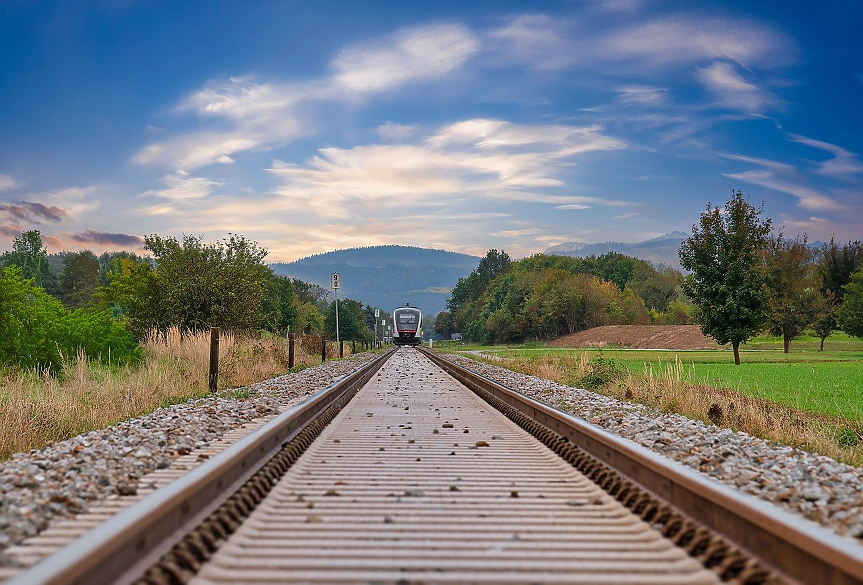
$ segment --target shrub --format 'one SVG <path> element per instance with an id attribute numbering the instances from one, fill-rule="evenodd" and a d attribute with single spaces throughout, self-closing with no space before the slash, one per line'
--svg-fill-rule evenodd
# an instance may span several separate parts
<path id="1" fill-rule="evenodd" d="M 579 380 L 579 384 L 585 388 L 590 389 L 598 389 L 624 377 L 626 371 L 619 366 L 611 359 L 603 357 L 601 354 L 595 358 L 589 360 L 586 373 Z"/>
<path id="2" fill-rule="evenodd" d="M 23 368 L 49 369 L 58 372 L 62 370 L 64 356 L 72 360 L 80 351 L 90 359 L 113 363 L 137 362 L 141 357 L 141 350 L 131 333 L 114 319 L 110 310 L 92 312 L 82 309 L 71 311 L 40 288 L 34 286 L 30 280 L 24 279 L 19 268 L 15 266 L 8 266 L 0 274 L 0 363 Z"/>

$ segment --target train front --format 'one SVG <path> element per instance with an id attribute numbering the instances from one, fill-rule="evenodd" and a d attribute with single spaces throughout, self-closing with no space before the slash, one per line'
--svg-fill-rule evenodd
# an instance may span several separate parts
<path id="1" fill-rule="evenodd" d="M 395 309 L 393 313 L 393 319 L 395 327 L 395 333 L 392 339 L 396 345 L 419 345 L 421 342 L 421 336 L 419 332 L 421 321 L 421 313 L 419 309 L 407 306 Z"/>

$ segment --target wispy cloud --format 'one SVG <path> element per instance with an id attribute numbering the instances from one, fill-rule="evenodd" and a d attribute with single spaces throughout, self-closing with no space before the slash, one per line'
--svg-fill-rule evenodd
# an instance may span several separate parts
<path id="1" fill-rule="evenodd" d="M 532 190 L 563 185 L 559 175 L 572 158 L 592 151 L 615 150 L 625 147 L 623 142 L 605 135 L 596 127 L 575 127 L 560 125 L 519 125 L 499 120 L 473 119 L 443 127 L 424 141 L 408 144 L 359 146 L 349 149 L 325 148 L 303 166 L 278 162 L 269 170 L 285 184 L 277 191 L 300 208 L 313 207 L 317 212 L 326 215 L 343 216 L 349 213 L 347 205 L 403 205 L 407 203 L 441 204 L 440 194 L 453 197 L 516 198 L 533 201 Z M 573 203 L 556 197 L 556 203 Z"/>
<path id="2" fill-rule="evenodd" d="M 863 175 L 863 164 L 855 154 L 841 147 L 799 135 L 789 133 L 788 136 L 792 141 L 832 153 L 833 157 L 819 164 L 816 172 L 823 175 L 844 180 L 856 180 L 859 175 Z"/>
<path id="3" fill-rule="evenodd" d="M 436 79 L 445 75 L 463 62 L 477 50 L 478 44 L 472 33 L 465 26 L 445 24 L 413 28 L 399 32 L 383 42 L 366 44 L 346 49 L 331 63 L 335 72 L 331 81 L 333 87 L 356 93 L 378 92 L 395 88 L 407 82 Z"/>
<path id="4" fill-rule="evenodd" d="M 632 106 L 632 105 L 639 106 L 657 107 L 665 105 L 667 101 L 668 88 L 661 88 L 645 86 L 637 86 L 635 87 L 622 87 L 617 90 L 619 94 L 617 101 L 622 104 Z"/>
<path id="5" fill-rule="evenodd" d="M 415 134 L 418 127 L 416 124 L 412 125 L 405 125 L 388 122 L 388 123 L 378 126 L 377 131 L 378 135 L 385 140 L 395 142 L 404 140 Z"/>
<path id="6" fill-rule="evenodd" d="M 0 174 L 0 192 L 4 191 L 8 191 L 18 187 L 18 184 L 12 176 L 3 174 Z"/>
<path id="7" fill-rule="evenodd" d="M 477 49 L 477 42 L 466 26 L 445 24 L 401 30 L 383 41 L 350 47 L 342 51 L 331 64 L 332 75 L 297 83 L 259 81 L 251 77 L 232 77 L 222 81 L 213 81 L 183 100 L 177 108 L 177 113 L 195 112 L 202 120 L 219 119 L 231 122 L 234 128 L 226 130 L 204 130 L 181 135 L 149 145 L 134 155 L 133 161 L 143 165 L 167 165 L 179 170 L 188 171 L 218 162 L 233 162 L 233 156 L 240 152 L 270 149 L 314 132 L 300 110 L 304 103 L 323 100 L 352 101 L 374 93 L 393 90 L 408 83 L 438 79 L 463 63 Z"/>
<path id="8" fill-rule="evenodd" d="M 149 190 L 141 194 L 142 197 L 147 196 L 159 197 L 173 201 L 185 201 L 205 198 L 213 192 L 213 188 L 221 185 L 221 183 L 201 177 L 189 177 L 182 173 L 177 173 L 163 177 L 163 182 L 167 184 L 166 189 L 153 190 Z"/>
<path id="9" fill-rule="evenodd" d="M 771 160 L 726 153 L 721 155 L 726 158 L 758 165 L 761 169 L 732 173 L 723 173 L 727 177 L 793 195 L 799 199 L 799 204 L 802 208 L 818 211 L 842 211 L 848 207 L 837 202 L 825 192 L 805 185 L 805 180 L 796 168 L 792 165 Z"/>
<path id="10" fill-rule="evenodd" d="M 710 19 L 687 16 L 674 16 L 624 28 L 613 32 L 602 39 L 598 47 L 599 53 L 607 59 L 622 60 L 629 59 L 638 61 L 648 68 L 717 59 L 734 61 L 745 66 L 761 65 L 770 66 L 788 63 L 792 58 L 795 46 L 785 35 L 760 22 L 740 19 Z"/>
<path id="11" fill-rule="evenodd" d="M 556 206 L 553 208 L 564 210 L 579 210 L 590 209 L 591 206 L 580 204 L 569 204 Z"/>
<path id="12" fill-rule="evenodd" d="M 769 108 L 775 107 L 780 101 L 773 94 L 744 79 L 738 70 L 730 62 L 717 62 L 709 66 L 699 69 L 697 77 L 712 95 L 715 101 L 715 105 L 725 108 L 751 113 L 760 113 Z"/>
<path id="13" fill-rule="evenodd" d="M 516 16 L 504 25 L 489 31 L 486 36 L 484 48 L 488 59 L 494 64 L 499 65 L 519 64 L 538 69 L 558 69 L 571 67 L 578 62 L 581 56 L 575 47 L 568 30 L 568 23 L 553 19 L 545 14 L 528 14 Z"/>

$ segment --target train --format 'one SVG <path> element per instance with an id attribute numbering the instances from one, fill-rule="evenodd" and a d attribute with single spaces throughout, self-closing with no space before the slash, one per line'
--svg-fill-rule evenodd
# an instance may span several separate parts
<path id="1" fill-rule="evenodd" d="M 420 345 L 422 341 L 421 325 L 422 319 L 421 311 L 419 309 L 406 304 L 406 306 L 396 308 L 393 312 L 393 320 L 395 330 L 393 336 L 393 342 L 399 346 L 409 345 L 414 346 Z"/>

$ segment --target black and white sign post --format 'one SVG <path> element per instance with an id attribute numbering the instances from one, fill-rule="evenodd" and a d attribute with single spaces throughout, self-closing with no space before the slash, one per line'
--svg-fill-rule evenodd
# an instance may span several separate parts
<path id="1" fill-rule="evenodd" d="M 374 322 L 375 326 L 375 341 L 379 340 L 378 339 L 377 332 L 377 318 L 379 317 L 380 313 L 379 309 L 375 309 L 374 314 L 375 318 Z"/>
<path id="2" fill-rule="evenodd" d="M 335 299 L 335 317 L 336 339 L 336 343 L 338 344 L 340 340 L 339 335 L 339 325 L 338 302 L 338 290 L 340 287 L 340 276 L 338 272 L 331 273 L 331 287 L 334 291 Z"/>

